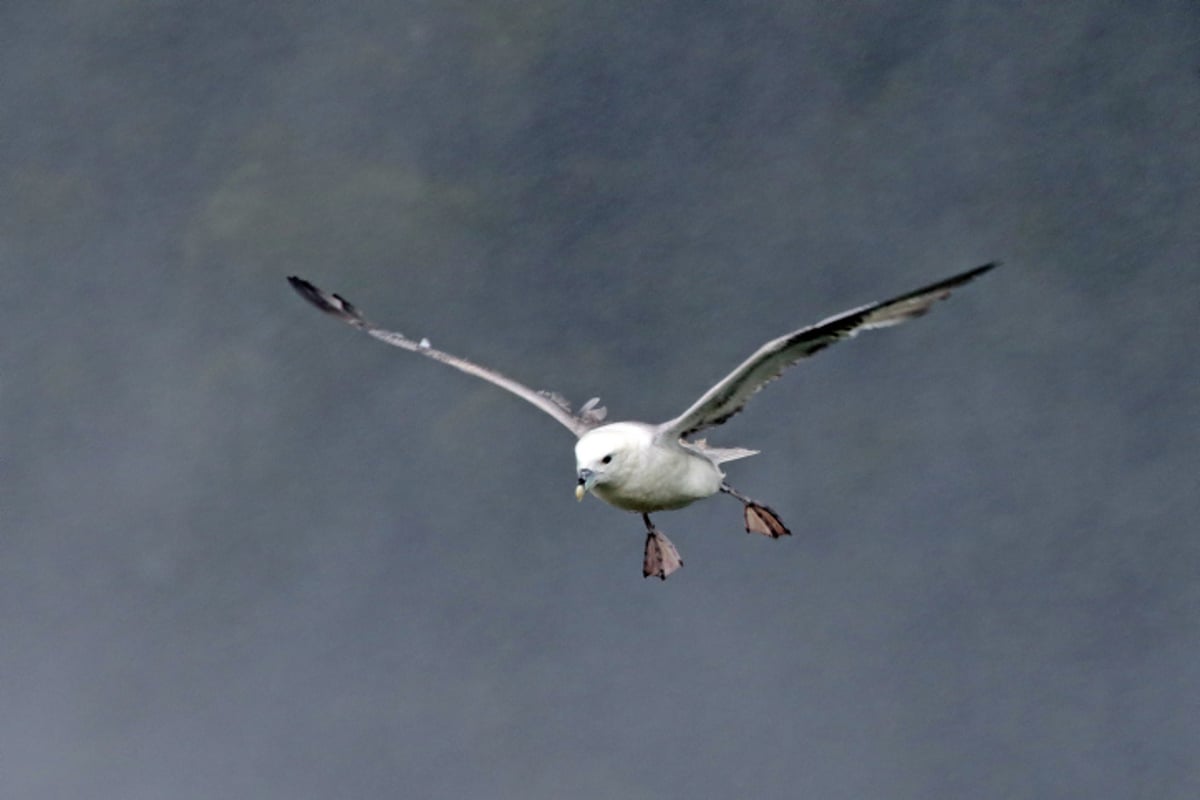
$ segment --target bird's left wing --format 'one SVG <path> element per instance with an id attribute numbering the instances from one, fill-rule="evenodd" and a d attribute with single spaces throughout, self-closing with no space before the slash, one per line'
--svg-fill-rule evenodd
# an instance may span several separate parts
<path id="1" fill-rule="evenodd" d="M 327 292 L 299 277 L 289 276 L 288 281 L 299 294 L 319 309 L 387 344 L 425 356 L 487 381 L 506 390 L 539 408 L 579 437 L 596 425 L 604 417 L 604 409 L 596 406 L 595 399 L 584 405 L 578 415 L 571 412 L 567 403 L 560 395 L 534 390 L 496 371 L 431 347 L 427 340 L 414 341 L 397 332 L 384 329 L 366 320 L 356 307 L 337 294 Z"/>
<path id="2" fill-rule="evenodd" d="M 992 262 L 895 298 L 850 310 L 768 342 L 706 393 L 681 415 L 659 426 L 659 435 L 673 440 L 722 423 L 742 409 L 751 397 L 790 366 L 840 340 L 851 337 L 861 331 L 894 325 L 925 314 L 934 303 L 949 296 L 951 291 L 997 266 L 998 262 Z"/>

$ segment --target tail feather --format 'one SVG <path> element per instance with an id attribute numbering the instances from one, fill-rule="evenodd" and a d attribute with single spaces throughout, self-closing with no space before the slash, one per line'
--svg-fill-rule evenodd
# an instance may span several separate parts
<path id="1" fill-rule="evenodd" d="M 719 464 L 759 454 L 760 451 L 746 448 L 735 447 L 731 448 L 712 447 L 707 444 L 706 440 L 701 439 L 692 442 L 682 441 L 683 445 L 696 451 L 708 458 L 715 464 Z"/>

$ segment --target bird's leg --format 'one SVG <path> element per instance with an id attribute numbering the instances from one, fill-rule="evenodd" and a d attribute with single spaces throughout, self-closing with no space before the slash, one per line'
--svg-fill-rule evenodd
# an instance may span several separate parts
<path id="1" fill-rule="evenodd" d="M 668 538 L 655 528 L 647 513 L 642 513 L 647 532 L 644 555 L 643 573 L 644 577 L 656 576 L 663 580 L 684 565 L 677 550 Z"/>
<path id="2" fill-rule="evenodd" d="M 775 512 L 767 506 L 751 499 L 727 484 L 722 483 L 720 490 L 725 493 L 729 494 L 743 503 L 744 507 L 744 520 L 747 533 L 757 533 L 774 538 L 791 535 L 790 531 Z"/>

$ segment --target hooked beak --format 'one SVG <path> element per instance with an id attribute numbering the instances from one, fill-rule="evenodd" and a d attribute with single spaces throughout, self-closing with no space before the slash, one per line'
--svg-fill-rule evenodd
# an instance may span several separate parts
<path id="1" fill-rule="evenodd" d="M 575 490 L 575 495 L 578 501 L 582 501 L 586 493 L 592 488 L 596 481 L 597 477 L 596 472 L 585 468 L 578 471 L 578 483 Z"/>

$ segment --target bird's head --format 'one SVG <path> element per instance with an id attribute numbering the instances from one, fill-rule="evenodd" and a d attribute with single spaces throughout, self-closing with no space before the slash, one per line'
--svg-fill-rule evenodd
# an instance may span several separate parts
<path id="1" fill-rule="evenodd" d="M 625 473 L 634 468 L 635 456 L 647 434 L 627 423 L 617 423 L 592 430 L 580 438 L 575 447 L 577 474 L 576 496 L 579 501 L 595 486 L 618 484 Z"/>

